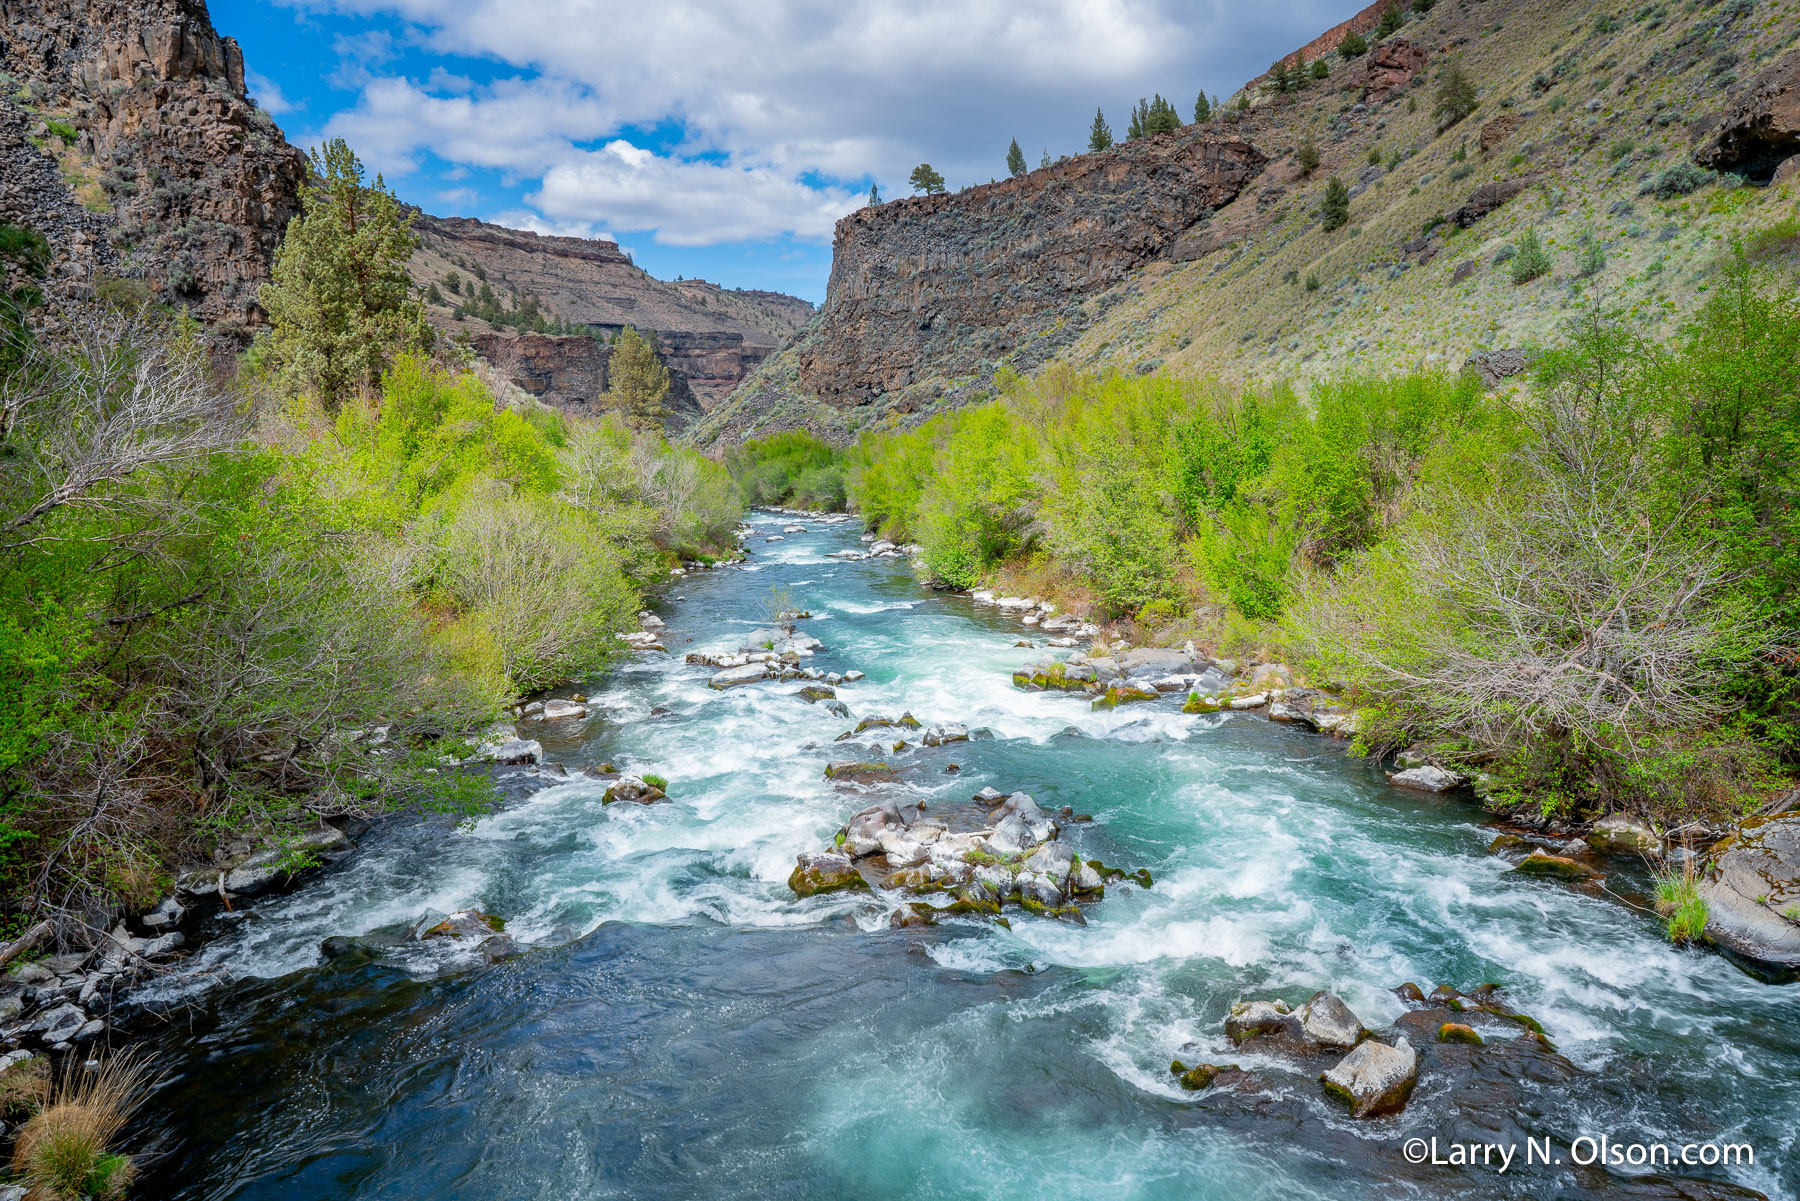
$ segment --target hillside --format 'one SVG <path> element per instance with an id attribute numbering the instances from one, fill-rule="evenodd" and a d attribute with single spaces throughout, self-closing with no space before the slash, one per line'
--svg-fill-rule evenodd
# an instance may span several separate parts
<path id="1" fill-rule="evenodd" d="M 696 434 L 702 442 L 803 425 L 841 441 L 865 429 L 910 423 L 985 394 L 1002 364 L 1027 373 L 1052 359 L 1091 368 L 1264 380 L 1464 363 L 1471 355 L 1538 342 L 1573 312 L 1595 302 L 1629 311 L 1651 337 L 1666 334 L 1690 314 L 1729 241 L 1794 213 L 1794 168 L 1776 169 L 1800 145 L 1794 0 L 1622 7 L 1597 1 L 1498 0 L 1485 4 L 1437 3 L 1377 41 L 1374 6 L 1309 45 L 1314 56 L 1352 27 L 1369 32 L 1367 54 L 1323 56 L 1329 75 L 1285 94 L 1260 75 L 1214 119 L 942 198 L 902 200 L 847 216 L 837 228 L 832 287 L 815 327 L 759 370 Z M 1079 241 L 1122 269 L 1107 281 L 1051 275 L 1057 295 L 1035 294 L 1036 311 L 1058 317 L 1031 329 L 986 321 L 978 314 L 1014 298 L 992 286 L 1035 273 L 1042 244 Z M 1185 182 L 1153 165 L 1229 138 L 1242 143 L 1257 169 L 1208 204 L 1181 210 Z M 1187 222 L 1145 237 L 1111 215 L 1121 191 Z M 1440 82 L 1458 68 L 1476 85 L 1476 108 L 1458 121 L 1433 115 Z M 1512 260 L 1530 230 L 1549 253 L 1549 270 L 1515 284 Z M 1349 222 L 1326 231 L 1320 205 L 1329 177 L 1349 186 Z M 886 308 L 867 304 L 864 281 L 878 276 L 897 284 Z M 1060 193 L 1057 205 L 1008 206 L 1007 196 Z M 869 371 L 867 346 L 903 347 Z M 1320 161 L 1307 171 L 1296 152 L 1310 140 Z M 934 255 L 959 265 L 955 288 Z M 949 315 L 955 329 L 917 337 Z"/>
<path id="2" fill-rule="evenodd" d="M 680 431 L 712 410 L 759 363 L 813 315 L 810 303 L 775 292 L 726 289 L 702 280 L 666 282 L 653 279 L 611 241 L 539 235 L 465 218 L 441 218 L 420 214 L 414 220 L 421 244 L 408 267 L 416 285 L 426 292 L 431 321 L 452 336 L 467 336 L 474 348 L 526 392 L 558 407 L 591 407 L 606 388 L 607 340 L 628 325 L 655 335 L 659 353 L 671 373 L 670 430 Z M 541 314 L 558 328 L 583 327 L 574 334 L 533 332 L 531 320 L 519 320 L 520 312 Z M 477 312 L 483 286 L 501 311 L 484 320 Z"/>

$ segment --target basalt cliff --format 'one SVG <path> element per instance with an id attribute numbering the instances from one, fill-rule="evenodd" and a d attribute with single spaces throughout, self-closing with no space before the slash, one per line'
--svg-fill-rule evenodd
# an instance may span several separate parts
<path id="1" fill-rule="evenodd" d="M 255 299 L 287 221 L 296 212 L 305 163 L 268 115 L 246 97 L 242 54 L 234 40 L 218 35 L 201 0 L 0 0 L 0 68 L 8 77 L 0 103 L 0 220 L 34 227 L 52 243 L 61 294 L 80 296 L 127 279 L 148 298 L 186 308 L 211 326 L 237 338 L 263 321 Z"/>
<path id="2" fill-rule="evenodd" d="M 46 293 L 53 311 L 69 300 L 152 301 L 188 311 L 228 347 L 242 348 L 267 319 L 256 301 L 287 223 L 298 211 L 306 160 L 246 92 L 243 54 L 234 40 L 216 33 L 203 0 L 0 0 L 0 221 L 34 228 L 50 242 L 54 254 Z M 727 289 L 702 281 L 658 282 L 609 241 L 539 236 L 470 219 L 415 217 L 421 244 L 410 268 L 434 322 L 448 334 L 461 336 L 520 390 L 555 406 L 592 409 L 607 386 L 608 339 L 628 324 L 653 337 L 672 378 L 668 429 L 676 433 L 715 408 L 750 371 L 814 314 L 810 303 L 782 293 Z M 556 319 L 573 334 L 538 333 L 517 318 L 521 304 Z M 442 281 L 458 270 L 472 285 L 468 296 L 447 294 Z M 473 310 L 474 287 L 488 287 L 492 322 Z"/>
<path id="3" fill-rule="evenodd" d="M 991 395 L 1001 367 L 1028 373 L 1053 360 L 1091 371 L 1301 382 L 1350 372 L 1474 367 L 1492 382 L 1523 368 L 1529 353 L 1594 304 L 1628 315 L 1650 338 L 1670 338 L 1697 308 L 1734 245 L 1753 257 L 1800 261 L 1800 25 L 1763 3 L 1616 6 L 1594 0 L 1445 0 L 1425 5 L 1371 5 L 1285 58 L 1286 87 L 1271 70 L 1253 77 L 1209 119 L 1000 182 L 865 208 L 838 223 L 829 293 L 816 321 L 753 374 L 693 435 L 703 446 L 800 426 L 839 442 Z M 1329 221 L 1322 200 L 1333 176 L 1350 193 L 1348 220 Z M 1534 238 L 1550 257 L 1546 269 L 1522 270 L 1514 261 Z M 1458 77 L 1473 88 L 1473 107 L 1443 103 Z M 1367 50 L 1347 57 L 1336 49 L 1350 31 L 1366 38 Z"/>

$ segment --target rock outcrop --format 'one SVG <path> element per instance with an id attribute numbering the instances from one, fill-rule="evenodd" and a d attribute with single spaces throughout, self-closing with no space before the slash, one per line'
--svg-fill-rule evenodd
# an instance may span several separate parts
<path id="1" fill-rule="evenodd" d="M 1708 915 L 1704 935 L 1707 940 L 1763 974 L 1782 979 L 1800 978 L 1800 814 L 1785 814 L 1776 818 L 1747 820 L 1737 834 L 1717 847 L 1713 873 L 1699 885 L 1699 894 L 1706 903 Z"/>
<path id="2" fill-rule="evenodd" d="M 213 327 L 239 335 L 265 319 L 255 300 L 287 221 L 297 210 L 305 160 L 245 92 L 243 57 L 235 41 L 216 34 L 202 0 L 0 0 L 0 63 L 16 83 L 15 102 L 25 110 L 32 150 L 52 160 L 70 193 L 90 212 L 110 215 L 110 236 L 120 252 L 119 272 L 141 276 L 151 298 L 186 308 Z M 11 219 L 48 227 L 42 231 L 65 256 L 87 253 L 63 234 L 66 205 L 52 200 L 35 205 Z M 11 143 L 0 150 L 9 165 L 23 150 Z M 15 123 L 8 120 L 4 135 L 11 142 Z M 112 264 L 95 259 L 102 276 Z"/>
<path id="3" fill-rule="evenodd" d="M 828 296 L 816 323 L 754 376 L 699 433 L 700 440 L 740 436 L 747 430 L 809 423 L 837 437 L 888 412 L 914 414 L 941 402 L 963 400 L 986 388 L 1002 362 L 1025 372 L 1043 363 L 1089 322 L 1084 299 L 1120 283 L 1131 271 L 1166 254 L 1177 239 L 1234 198 L 1268 159 L 1248 141 L 1229 134 L 1189 127 L 1061 161 L 1029 174 L 944 195 L 914 197 L 863 208 L 838 221 Z"/>
<path id="4" fill-rule="evenodd" d="M 776 292 L 725 289 L 704 281 L 660 282 L 642 271 L 613 241 L 541 235 L 466 218 L 440 218 L 417 213 L 414 227 L 422 242 L 409 267 L 417 284 L 428 291 L 428 311 L 434 323 L 453 336 L 466 335 L 477 353 L 520 389 L 547 403 L 580 411 L 598 411 L 608 384 L 609 340 L 627 325 L 654 339 L 659 356 L 671 375 L 667 429 L 679 433 L 713 409 L 763 360 L 814 315 L 810 303 Z M 464 312 L 484 286 L 505 311 L 529 302 L 549 317 L 590 332 L 570 334 L 534 333 Z"/>
<path id="5" fill-rule="evenodd" d="M 1785 167 L 1788 177 L 1795 173 L 1794 159 L 1800 155 L 1800 50 L 1792 50 L 1756 76 L 1736 94 L 1707 133 L 1693 156 L 1701 165 L 1741 175 L 1755 182 L 1768 183 Z"/>

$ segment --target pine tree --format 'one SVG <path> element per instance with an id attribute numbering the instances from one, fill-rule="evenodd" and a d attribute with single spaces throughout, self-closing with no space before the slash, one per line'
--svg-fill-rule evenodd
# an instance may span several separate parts
<path id="1" fill-rule="evenodd" d="M 871 206 L 875 206 L 882 203 L 882 198 L 876 183 L 872 183 L 868 197 L 867 204 Z"/>
<path id="2" fill-rule="evenodd" d="M 927 163 L 922 163 L 914 168 L 909 178 L 909 182 L 916 192 L 922 192 L 928 194 L 942 194 L 946 189 L 944 178 Z"/>
<path id="3" fill-rule="evenodd" d="M 1009 174 L 1016 177 L 1025 174 L 1029 168 L 1024 155 L 1015 137 L 1011 140 L 1006 157 L 1006 163 Z"/>
<path id="4" fill-rule="evenodd" d="M 1469 115 L 1477 105 L 1478 95 L 1476 86 L 1460 63 L 1454 63 L 1439 79 L 1434 97 L 1433 116 L 1441 130 Z"/>
<path id="5" fill-rule="evenodd" d="M 1381 13 L 1376 33 L 1378 39 L 1383 39 L 1399 31 L 1404 22 L 1404 17 L 1397 3 L 1390 3 Z"/>
<path id="6" fill-rule="evenodd" d="M 607 366 L 610 403 L 609 407 L 621 413 L 632 428 L 641 432 L 660 432 L 663 424 L 665 401 L 670 388 L 670 376 L 667 368 L 660 362 L 652 342 L 642 337 L 633 326 L 623 327 L 615 342 Z"/>
<path id="7" fill-rule="evenodd" d="M 1157 93 L 1145 111 L 1143 122 L 1143 132 L 1148 135 L 1178 130 L 1182 124 L 1178 114 L 1171 103 Z"/>
<path id="8" fill-rule="evenodd" d="M 1094 120 L 1090 129 L 1088 148 L 1090 152 L 1104 151 L 1113 145 L 1113 136 L 1101 110 L 1097 108 Z"/>
<path id="9" fill-rule="evenodd" d="M 1368 44 L 1362 34 L 1353 30 L 1345 35 L 1338 45 L 1338 54 L 1347 61 L 1367 52 Z"/>
<path id="10" fill-rule="evenodd" d="M 1289 75 L 1290 89 L 1294 91 L 1301 91 L 1307 86 L 1310 79 L 1310 65 L 1307 61 L 1303 52 L 1297 52 Z"/>
<path id="11" fill-rule="evenodd" d="M 1210 120 L 1212 115 L 1212 106 L 1209 102 L 1206 93 L 1202 90 L 1197 97 L 1194 108 L 1194 123 L 1204 123 Z"/>
<path id="12" fill-rule="evenodd" d="M 1149 117 L 1149 105 L 1146 99 L 1141 98 L 1132 112 L 1127 134 L 1127 140 L 1135 140 L 1145 135 L 1146 127 Z"/>
<path id="13" fill-rule="evenodd" d="M 1329 77 L 1330 69 L 1327 57 L 1323 56 L 1312 61 L 1310 73 L 1314 80 L 1324 80 Z"/>
<path id="14" fill-rule="evenodd" d="M 1040 169 L 1047 168 L 1052 165 L 1051 158 L 1046 147 L 1043 149 L 1040 161 Z"/>
<path id="15" fill-rule="evenodd" d="M 1350 200 L 1348 188 L 1339 177 L 1334 176 L 1328 181 L 1322 204 L 1322 225 L 1324 230 L 1328 232 L 1341 228 L 1348 223 Z"/>
<path id="16" fill-rule="evenodd" d="M 283 386 L 294 392 L 311 391 L 333 408 L 357 388 L 373 388 L 396 352 L 429 346 L 433 339 L 405 267 L 419 240 L 411 231 L 411 219 L 378 175 L 372 187 L 364 184 L 364 167 L 342 138 L 335 138 L 310 155 L 309 178 L 301 193 L 302 213 L 289 223 L 269 280 L 259 295 L 273 328 L 269 346 Z"/>

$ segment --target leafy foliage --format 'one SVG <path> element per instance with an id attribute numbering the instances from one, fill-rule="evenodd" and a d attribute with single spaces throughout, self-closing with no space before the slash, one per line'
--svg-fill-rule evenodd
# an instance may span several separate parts
<path id="1" fill-rule="evenodd" d="M 610 408 L 622 414 L 632 428 L 642 431 L 660 431 L 664 421 L 666 399 L 671 386 L 670 373 L 658 357 L 652 340 L 641 336 L 633 326 L 624 326 L 615 342 L 607 365 L 609 390 L 606 399 Z"/>
<path id="2" fill-rule="evenodd" d="M 944 178 L 927 163 L 922 163 L 913 169 L 909 177 L 909 182 L 916 192 L 928 194 L 942 194 L 946 187 Z"/>

